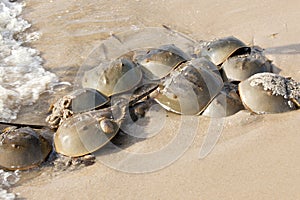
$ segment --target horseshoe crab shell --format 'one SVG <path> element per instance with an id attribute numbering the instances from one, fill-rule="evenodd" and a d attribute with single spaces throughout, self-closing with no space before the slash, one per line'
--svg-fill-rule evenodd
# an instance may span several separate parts
<path id="1" fill-rule="evenodd" d="M 223 63 L 221 67 L 224 71 L 226 75 L 226 77 L 230 80 L 237 81 L 241 81 L 246 79 L 254 74 L 264 72 L 271 72 L 272 70 L 272 66 L 271 61 L 266 58 L 262 53 L 262 51 L 261 51 L 256 48 L 252 47 L 250 53 L 247 53 L 230 57 Z"/>
<path id="2" fill-rule="evenodd" d="M 267 113 L 277 113 L 289 111 L 294 110 L 299 106 L 300 94 L 300 84 L 292 79 L 286 78 L 282 76 L 271 73 L 266 72 L 256 74 L 245 80 L 239 83 L 239 91 L 241 99 L 246 108 L 253 112 L 260 114 Z"/>
<path id="3" fill-rule="evenodd" d="M 247 46 L 243 42 L 236 38 L 232 36 L 228 37 L 227 37 L 206 42 L 204 41 L 200 43 L 198 47 L 196 47 L 195 54 L 199 57 L 206 57 L 216 65 L 220 65 L 221 64 L 234 52 L 238 49 L 246 47 Z"/>
<path id="4" fill-rule="evenodd" d="M 76 115 L 68 119 L 61 124 L 54 135 L 54 145 L 57 152 L 64 155 L 72 157 L 76 157 L 85 155 L 93 152 L 97 150 L 103 146 L 111 140 L 117 133 L 119 129 L 119 124 L 115 121 L 110 118 L 111 113 L 109 111 L 105 112 L 101 111 L 92 111 Z"/>
<path id="5" fill-rule="evenodd" d="M 142 69 L 148 79 L 152 80 L 156 80 L 160 79 L 164 77 L 173 69 L 179 65 L 183 62 L 187 61 L 190 58 L 186 54 L 174 45 L 165 45 L 158 48 L 150 49 L 144 54 L 136 56 L 135 59 L 139 64 L 141 64 Z"/>
<path id="6" fill-rule="evenodd" d="M 50 109 L 49 109 L 52 113 L 46 118 L 46 122 L 48 123 L 51 128 L 57 128 L 62 122 L 64 120 L 70 117 L 74 114 L 91 110 L 95 109 L 107 103 L 109 99 L 98 91 L 94 89 L 88 88 L 82 88 L 84 89 L 79 89 L 74 91 L 69 94 L 64 96 L 57 101 L 57 102 L 50 106 Z"/>
<path id="7" fill-rule="evenodd" d="M 71 99 L 70 110 L 72 110 L 73 113 L 79 113 L 95 109 L 106 104 L 109 100 L 107 96 L 104 95 L 100 92 L 94 89 L 90 88 L 83 88 L 74 91 L 68 95 L 67 96 Z"/>
<path id="8" fill-rule="evenodd" d="M 142 73 L 140 67 L 139 67 L 129 59 L 124 57 L 121 57 L 108 64 L 109 63 L 103 63 L 100 66 L 85 72 L 83 78 L 82 82 L 82 86 L 88 88 L 93 88 L 99 91 L 108 97 L 116 94 L 128 91 L 134 88 L 142 79 Z"/>
<path id="9" fill-rule="evenodd" d="M 202 114 L 202 115 L 210 117 L 224 117 L 232 115 L 243 109 L 244 109 L 244 107 L 237 93 L 237 86 L 231 83 L 225 83 L 224 86 L 221 91 L 207 107 Z"/>
<path id="10" fill-rule="evenodd" d="M 51 150 L 51 146 L 47 140 L 39 135 L 32 129 L 28 127 L 19 128 L 13 127 L 9 127 L 4 130 L 1 134 L 0 139 L 1 137 L 0 148 L 0 168 L 11 170 L 24 170 L 29 169 L 35 167 L 44 161 L 46 157 L 47 157 Z"/>
<path id="11" fill-rule="evenodd" d="M 180 114 L 186 114 L 193 115 L 199 113 L 202 107 L 203 107 L 201 99 L 199 97 L 201 92 L 199 88 L 195 85 L 187 80 L 180 74 L 171 73 L 173 77 L 171 78 L 167 78 L 164 86 L 160 86 L 158 91 L 160 92 L 155 96 L 155 100 L 163 107 L 167 110 Z"/>
<path id="12" fill-rule="evenodd" d="M 197 60 L 193 60 L 182 64 L 165 79 L 163 83 L 159 88 L 159 92 L 154 96 L 155 100 L 161 105 L 168 110 L 179 114 L 183 114 L 190 115 L 199 114 L 220 91 L 223 85 L 223 82 L 220 77 L 213 72 L 197 65 Z"/>
<path id="13" fill-rule="evenodd" d="M 197 68 L 202 68 L 212 72 L 221 77 L 221 75 L 219 71 L 218 66 L 217 66 L 209 60 L 208 59 L 204 57 L 199 57 L 201 58 L 193 59 L 192 62 L 194 66 L 197 66 Z"/>

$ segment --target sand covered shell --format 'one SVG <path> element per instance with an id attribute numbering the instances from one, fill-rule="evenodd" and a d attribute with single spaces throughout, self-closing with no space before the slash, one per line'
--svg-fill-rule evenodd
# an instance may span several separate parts
<path id="1" fill-rule="evenodd" d="M 195 54 L 199 57 L 206 57 L 216 65 L 220 65 L 221 64 L 234 52 L 238 49 L 243 48 L 247 48 L 246 44 L 244 43 L 240 40 L 232 36 L 228 37 L 226 37 L 209 41 L 202 41 L 195 49 Z"/>
<path id="2" fill-rule="evenodd" d="M 210 117 L 224 117 L 232 115 L 243 109 L 244 109 L 244 107 L 237 92 L 237 85 L 230 83 L 224 83 L 224 86 L 221 91 L 208 106 L 204 111 L 202 115 Z"/>
<path id="3" fill-rule="evenodd" d="M 238 55 L 234 56 L 230 56 L 222 65 L 221 67 L 224 71 L 228 80 L 233 81 L 241 81 L 246 79 L 254 74 L 264 72 L 272 72 L 272 66 L 271 61 L 264 56 L 262 50 L 261 52 L 258 48 L 252 47 L 250 53 L 246 52 L 243 54 Z"/>
<path id="4" fill-rule="evenodd" d="M 39 135 L 32 129 L 28 127 L 19 128 L 13 127 L 8 127 L 1 133 L 0 138 L 0 168 L 11 170 L 18 170 L 16 169 L 24 170 L 32 168 L 37 166 L 44 161 L 52 149 L 50 143 L 46 139 Z"/>
<path id="5" fill-rule="evenodd" d="M 300 86 L 299 82 L 297 82 L 290 78 L 286 78 L 282 76 L 275 74 L 266 72 L 264 73 L 258 73 L 243 81 L 239 85 L 239 91 L 241 99 L 246 108 L 253 112 L 260 114 L 267 113 L 277 113 L 289 111 L 297 109 L 299 107 L 300 97 Z"/>

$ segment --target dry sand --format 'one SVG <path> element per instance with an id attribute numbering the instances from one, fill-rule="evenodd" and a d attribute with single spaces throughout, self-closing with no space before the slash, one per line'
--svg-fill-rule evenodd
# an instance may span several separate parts
<path id="1" fill-rule="evenodd" d="M 30 199 L 216 199 L 300 199 L 300 136 L 298 127 L 300 116 L 299 111 L 280 114 L 256 116 L 243 111 L 225 119 L 220 139 L 210 155 L 199 160 L 199 152 L 211 120 L 203 117 L 188 117 L 189 121 L 195 124 L 184 129 L 188 135 L 192 133 L 194 125 L 198 125 L 192 143 L 180 158 L 170 165 L 151 173 L 133 174 L 112 169 L 101 162 L 114 157 L 125 163 L 127 158 L 118 157 L 118 152 L 112 144 L 97 152 L 97 164 L 72 172 L 66 172 L 54 177 L 42 175 L 13 189 L 14 192 L 19 192 L 22 197 Z M 274 61 L 275 65 L 282 69 L 281 74 L 292 77 L 300 82 L 300 45 L 299 41 L 300 29 L 299 19 L 300 15 L 300 2 L 296 0 L 286 2 L 273 0 L 265 1 L 256 0 L 249 2 L 242 1 L 204 0 L 190 0 L 154 1 L 138 0 L 134 1 L 120 0 L 115 1 L 77 0 L 44 1 L 26 0 L 27 6 L 23 16 L 33 24 L 33 28 L 38 30 L 43 34 L 40 40 L 31 45 L 40 50 L 45 61 L 45 67 L 58 74 L 63 81 L 70 80 L 77 68 L 81 66 L 91 50 L 112 33 L 122 31 L 134 26 L 142 27 L 167 25 L 198 40 L 233 35 L 248 43 L 266 48 L 267 56 Z M 139 152 L 156 151 L 169 143 L 178 132 L 177 128 L 183 120 L 180 116 L 168 114 L 165 125 L 156 136 L 145 140 L 135 141 L 126 146 L 126 151 Z M 145 163 L 141 160 L 140 165 L 150 166 L 154 163 Z M 185 143 L 188 138 L 183 138 Z"/>

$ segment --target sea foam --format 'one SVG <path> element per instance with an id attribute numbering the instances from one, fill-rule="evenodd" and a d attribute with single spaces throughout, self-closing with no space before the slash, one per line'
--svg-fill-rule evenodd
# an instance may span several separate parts
<path id="1" fill-rule="evenodd" d="M 25 20 L 20 17 L 20 15 L 25 4 L 16 2 L 11 3 L 7 0 L 0 0 L 0 95 L 0 121 L 10 121 L 17 118 L 18 112 L 21 106 L 30 105 L 37 101 L 41 93 L 51 88 L 52 84 L 58 81 L 58 79 L 56 75 L 44 69 L 42 65 L 43 61 L 39 55 L 39 51 L 24 45 L 24 43 L 30 42 L 39 38 L 39 33 L 35 32 L 31 33 L 24 33 L 31 25 Z"/>
<path id="2" fill-rule="evenodd" d="M 9 188 L 13 185 L 17 183 L 20 179 L 20 174 L 18 170 L 17 170 L 13 172 L 7 172 L 3 170 L 0 170 L 0 199 L 7 200 L 11 200 L 16 199 L 17 195 L 11 192 Z"/>

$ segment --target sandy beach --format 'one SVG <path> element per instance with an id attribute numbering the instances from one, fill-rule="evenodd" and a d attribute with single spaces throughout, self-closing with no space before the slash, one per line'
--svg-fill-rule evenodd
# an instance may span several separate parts
<path id="1" fill-rule="evenodd" d="M 279 114 L 255 115 L 243 110 L 230 117 L 217 120 L 199 116 L 181 116 L 165 112 L 161 129 L 148 139 L 136 139 L 119 135 L 113 142 L 96 152 L 96 164 L 81 169 L 56 175 L 44 173 L 13 188 L 13 193 L 20 193 L 20 198 L 31 199 L 296 199 L 300 199 L 300 139 L 299 128 L 300 110 Z M 281 2 L 273 0 L 263 1 L 255 0 L 251 2 L 211 0 L 188 0 L 184 1 L 176 0 L 151 1 L 141 0 L 132 1 L 126 0 L 109 1 L 83 0 L 40 1 L 34 0 L 24 0 L 26 4 L 22 16 L 32 24 L 32 29 L 41 33 L 41 38 L 29 45 L 40 51 L 46 69 L 58 75 L 61 81 L 73 82 L 77 71 L 83 64 L 92 50 L 112 34 L 136 28 L 151 27 L 160 27 L 164 24 L 197 40 L 208 40 L 232 35 L 251 45 L 257 45 L 265 49 L 266 56 L 281 70 L 280 74 L 291 77 L 300 82 L 300 45 L 299 41 L 300 29 L 299 19 L 300 15 L 300 2 L 295 0 Z M 34 115 L 45 116 L 48 105 L 55 100 L 49 96 L 36 104 L 22 109 L 17 121 L 35 122 Z M 210 129 L 215 124 L 220 125 L 220 138 L 210 154 L 201 159 L 200 154 L 201 147 Z M 153 154 L 160 151 L 169 144 L 174 144 L 171 154 Z M 164 163 L 169 158 L 165 155 L 172 155 L 176 156 L 169 162 Z M 143 158 L 139 158 L 136 154 L 143 154 Z M 163 163 L 159 167 L 155 163 Z"/>

